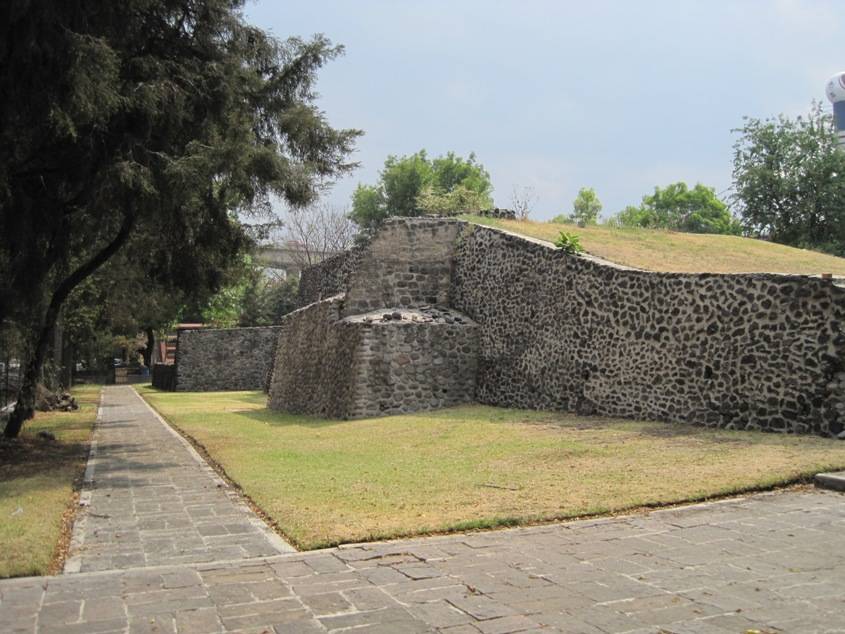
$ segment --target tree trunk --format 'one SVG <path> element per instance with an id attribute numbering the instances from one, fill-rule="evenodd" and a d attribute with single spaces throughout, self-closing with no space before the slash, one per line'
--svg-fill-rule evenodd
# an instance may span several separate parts
<path id="1" fill-rule="evenodd" d="M 152 368 L 152 360 L 155 343 L 155 338 L 153 328 L 147 328 L 145 331 L 147 339 L 146 346 L 143 354 L 144 364 L 147 368 Z"/>
<path id="2" fill-rule="evenodd" d="M 131 232 L 135 218 L 133 213 L 128 209 L 120 229 L 114 239 L 62 281 L 53 293 L 50 303 L 43 318 L 35 328 L 37 333 L 36 344 L 21 381 L 16 405 L 5 427 L 4 434 L 5 438 L 15 438 L 19 434 L 24 422 L 33 417 L 37 386 L 47 349 L 61 309 L 70 292 L 91 275 L 111 257 L 125 244 Z"/>
<path id="3" fill-rule="evenodd" d="M 35 408 L 35 401 L 38 382 L 49 342 L 52 336 L 53 324 L 42 327 L 38 340 L 31 358 L 27 363 L 24 374 L 20 378 L 20 386 L 17 396 L 17 403 L 7 422 L 4 432 L 5 438 L 13 438 L 17 437 L 25 421 L 33 417 Z"/>

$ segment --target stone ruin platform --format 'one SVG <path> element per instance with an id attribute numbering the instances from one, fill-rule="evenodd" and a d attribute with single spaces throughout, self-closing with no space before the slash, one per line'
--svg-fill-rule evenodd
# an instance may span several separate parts
<path id="1" fill-rule="evenodd" d="M 280 339 L 276 367 L 269 391 L 270 407 L 293 412 L 348 419 L 430 410 L 473 401 L 479 344 L 478 326 L 474 321 L 457 311 L 433 306 L 384 308 L 346 317 L 340 315 L 341 298 L 333 298 L 302 309 L 302 317 L 289 320 L 286 331 Z M 289 363 L 290 358 L 299 358 L 298 364 Z M 323 323 L 315 328 L 315 320 Z"/>

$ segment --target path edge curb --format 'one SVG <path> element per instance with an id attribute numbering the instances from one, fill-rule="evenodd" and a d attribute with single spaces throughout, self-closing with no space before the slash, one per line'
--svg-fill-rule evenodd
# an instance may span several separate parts
<path id="1" fill-rule="evenodd" d="M 138 392 L 133 386 L 129 386 L 133 393 L 162 425 L 171 434 L 186 448 L 189 454 L 209 476 L 218 488 L 222 489 L 237 508 L 246 514 L 251 524 L 256 527 L 270 544 L 274 548 L 281 554 L 287 554 L 300 552 L 279 535 L 258 516 L 243 500 L 241 495 L 213 469 L 194 447 L 189 440 L 171 426 Z"/>

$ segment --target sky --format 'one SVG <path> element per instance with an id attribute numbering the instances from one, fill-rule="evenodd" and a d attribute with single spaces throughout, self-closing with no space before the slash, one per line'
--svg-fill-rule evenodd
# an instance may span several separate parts
<path id="1" fill-rule="evenodd" d="M 727 197 L 731 182 L 733 146 L 744 116 L 763 118 L 783 113 L 793 117 L 807 111 L 813 99 L 823 101 L 826 79 L 845 68 L 845 2 L 770 0 L 633 1 L 315 0 L 292 1 L 252 0 L 245 9 L 247 20 L 281 38 L 322 33 L 345 48 L 345 54 L 319 70 L 318 104 L 334 127 L 363 129 L 353 158 L 361 167 L 334 185 L 324 198 L 335 206 L 346 207 L 358 183 L 375 184 L 387 155 L 407 155 L 425 148 L 431 157 L 453 151 L 464 157 L 473 151 L 491 175 L 495 205 L 510 208 L 514 189 L 532 188 L 536 196 L 531 217 L 542 220 L 570 210 L 580 187 L 594 187 L 604 206 L 603 216 L 612 215 L 660 186 L 681 180 L 704 183 Z"/>

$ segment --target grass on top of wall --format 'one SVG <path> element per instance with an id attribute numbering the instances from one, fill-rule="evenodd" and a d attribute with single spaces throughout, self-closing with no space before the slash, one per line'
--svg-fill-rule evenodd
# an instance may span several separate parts
<path id="1" fill-rule="evenodd" d="M 586 252 L 616 263 L 647 270 L 664 272 L 755 273 L 779 273 L 817 275 L 825 272 L 845 277 L 845 259 L 813 251 L 794 248 L 761 240 L 734 236 L 675 232 L 664 230 L 629 228 L 614 228 L 598 225 L 582 227 L 572 224 L 496 219 L 473 216 L 461 216 L 464 220 L 551 242 L 563 231 L 577 234 Z"/>
<path id="2" fill-rule="evenodd" d="M 705 429 L 700 427 L 468 405 L 433 412 L 351 421 L 336 421 L 274 412 L 265 407 L 265 395 L 257 392 L 174 393 L 142 387 L 141 394 L 174 425 L 197 441 L 298 548 L 310 549 L 337 544 L 461 529 L 508 525 L 620 511 L 648 505 L 688 501 L 793 482 L 821 471 L 845 467 L 845 442 L 816 437 Z"/>
<path id="3" fill-rule="evenodd" d="M 75 493 L 83 475 L 88 454 L 88 443 L 96 417 L 101 385 L 81 385 L 70 390 L 80 405 L 79 410 L 72 412 L 37 412 L 34 419 L 25 423 L 19 438 L 12 441 L 0 441 L 0 552 L 0 578 L 30 575 L 57 574 L 69 540 L 70 522 L 74 509 Z M 41 430 L 55 434 L 56 441 L 43 441 L 36 436 Z"/>

